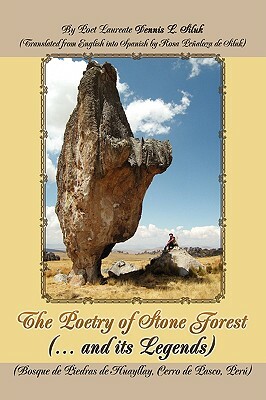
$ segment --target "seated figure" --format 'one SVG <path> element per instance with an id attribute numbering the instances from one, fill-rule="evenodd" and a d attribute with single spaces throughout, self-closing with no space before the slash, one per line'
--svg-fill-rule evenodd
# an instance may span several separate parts
<path id="1" fill-rule="evenodd" d="M 164 251 L 169 251 L 173 249 L 174 247 L 178 247 L 178 245 L 176 239 L 172 233 L 169 234 L 169 239 L 165 247 L 164 246 Z"/>

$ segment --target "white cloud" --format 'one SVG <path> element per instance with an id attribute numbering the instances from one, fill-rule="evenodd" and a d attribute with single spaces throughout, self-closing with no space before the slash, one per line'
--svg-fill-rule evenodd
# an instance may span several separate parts
<path id="1" fill-rule="evenodd" d="M 125 109 L 126 114 L 133 133 L 140 132 L 146 135 L 151 136 L 169 133 L 170 129 L 169 125 L 176 115 L 185 113 L 190 104 L 190 94 L 181 91 L 182 96 L 180 104 L 170 103 L 166 103 L 160 98 L 154 100 L 150 99 L 145 100 L 141 99 L 132 101 Z"/>
<path id="2" fill-rule="evenodd" d="M 52 183 L 55 182 L 56 178 L 56 168 L 52 162 L 52 160 L 50 159 L 48 154 L 46 154 L 46 173 L 48 177 L 48 182 Z"/>
<path id="3" fill-rule="evenodd" d="M 55 207 L 53 206 L 47 206 L 46 209 L 46 217 L 48 221 L 48 224 L 46 228 L 46 242 L 48 246 L 54 245 L 59 249 L 64 248 L 63 242 L 63 238 L 62 233 L 56 213 L 55 212 Z"/>
<path id="4" fill-rule="evenodd" d="M 70 58 L 60 59 L 54 58 L 46 65 L 46 82 L 48 89 L 48 93 L 46 97 L 46 119 L 48 135 L 46 146 L 48 154 L 58 154 L 62 146 L 65 127 L 70 115 L 75 107 L 78 90 L 77 88 L 83 73 L 87 65 L 85 61 L 74 61 Z M 136 99 L 128 104 L 125 108 L 125 111 L 133 132 L 139 132 L 146 136 L 151 136 L 170 133 L 170 124 L 176 115 L 185 113 L 190 104 L 190 96 L 187 92 L 182 92 L 182 97 L 179 105 L 173 102 L 167 103 L 163 100 L 159 98 L 154 100 L 150 99 Z M 126 82 L 121 82 L 119 74 L 117 71 L 117 88 L 121 97 L 126 102 L 134 93 Z M 191 59 L 194 60 L 214 60 L 212 59 Z"/>
<path id="5" fill-rule="evenodd" d="M 48 136 L 46 144 L 47 152 L 51 154 L 57 154 L 61 151 L 66 124 L 76 104 L 78 91 L 78 86 L 87 65 L 85 61 L 74 61 L 70 58 L 60 59 L 54 58 L 46 65 L 46 84 L 48 88 L 48 93 L 46 97 L 46 117 Z M 117 88 L 120 95 L 126 101 L 133 93 L 126 82 L 121 82 L 119 74 L 117 71 Z"/>
<path id="6" fill-rule="evenodd" d="M 117 244 L 115 248 L 116 250 L 133 251 L 149 250 L 159 248 L 163 248 L 169 238 L 169 233 L 172 232 L 177 239 L 178 243 L 181 247 L 200 247 L 204 248 L 207 247 L 216 248 L 220 247 L 220 228 L 216 226 L 209 226 L 193 227 L 188 230 L 181 226 L 174 228 L 160 228 L 153 224 L 149 224 L 148 226 L 140 225 L 137 230 L 134 236 L 126 242 Z M 57 216 L 54 207 L 46 207 L 46 216 L 48 220 L 47 235 L 47 245 L 55 245 L 59 248 L 64 248 L 62 234 Z"/>
<path id="7" fill-rule="evenodd" d="M 198 243 L 201 243 L 200 247 L 204 246 L 208 246 L 219 247 L 220 239 L 220 231 L 219 227 L 215 226 L 203 226 L 201 227 L 194 227 L 189 230 L 183 229 L 180 233 L 180 239 L 184 242 L 189 243 L 193 243 L 188 245 L 192 246 L 198 246 Z"/>
<path id="8" fill-rule="evenodd" d="M 173 63 L 172 65 L 172 69 L 175 70 L 176 70 L 180 69 L 181 65 L 181 61 L 180 59 L 176 59 Z"/>
<path id="9" fill-rule="evenodd" d="M 116 244 L 116 248 L 122 250 L 146 250 L 164 247 L 169 237 L 169 233 L 172 232 L 177 239 L 178 243 L 181 247 L 209 247 L 216 248 L 220 247 L 220 231 L 219 227 L 213 226 L 194 227 L 189 230 L 183 228 L 182 226 L 174 228 L 159 228 L 152 224 L 147 225 L 149 226 L 139 226 L 134 236 L 125 243 Z"/>
<path id="10" fill-rule="evenodd" d="M 217 62 L 214 58 L 190 58 L 189 61 L 192 67 L 191 72 L 188 78 L 189 79 L 195 77 L 199 75 L 201 71 L 201 68 L 207 66 L 207 67 L 211 67 L 219 64 Z"/>
<path id="11" fill-rule="evenodd" d="M 117 74 L 117 82 L 116 86 L 120 96 L 124 97 L 125 100 L 129 99 L 127 98 L 133 95 L 134 93 L 135 92 L 131 91 L 129 85 L 125 82 L 121 82 L 118 70 L 116 70 Z"/>
<path id="12" fill-rule="evenodd" d="M 46 97 L 46 117 L 48 136 L 46 145 L 48 153 L 59 153 L 63 142 L 63 136 L 66 124 L 76 104 L 77 92 L 77 88 L 83 73 L 87 65 L 85 61 L 74 62 L 71 58 L 60 59 L 54 58 L 46 65 L 46 84 L 48 88 L 48 93 Z"/>

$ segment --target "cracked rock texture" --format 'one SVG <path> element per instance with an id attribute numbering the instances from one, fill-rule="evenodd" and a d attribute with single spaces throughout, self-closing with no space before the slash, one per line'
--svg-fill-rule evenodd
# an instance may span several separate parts
<path id="1" fill-rule="evenodd" d="M 171 144 L 167 141 L 162 142 L 154 139 L 140 140 L 134 138 L 119 97 L 116 85 L 117 76 L 115 68 L 107 62 L 102 66 L 94 62 L 90 62 L 80 82 L 76 107 L 70 117 L 66 127 L 63 146 L 58 162 L 57 178 L 58 194 L 56 210 L 60 223 L 68 255 L 72 259 L 74 274 L 79 275 L 81 271 L 85 271 L 85 281 L 95 283 L 101 281 L 101 260 L 107 257 L 116 243 L 125 241 L 134 235 L 141 216 L 143 199 L 146 191 L 155 175 L 164 172 L 171 163 Z"/>

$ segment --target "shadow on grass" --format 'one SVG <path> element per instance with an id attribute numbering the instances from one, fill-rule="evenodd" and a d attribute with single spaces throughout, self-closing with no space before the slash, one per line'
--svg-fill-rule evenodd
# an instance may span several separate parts
<path id="1" fill-rule="evenodd" d="M 128 284 L 137 287 L 143 287 L 148 289 L 167 290 L 171 290 L 171 285 L 175 285 L 182 282 L 182 283 L 186 282 L 187 284 L 204 283 L 208 282 L 208 275 L 203 276 L 195 275 L 195 273 L 191 273 L 185 277 L 181 277 L 177 275 L 172 274 L 158 273 L 155 274 L 148 270 L 139 270 L 137 271 L 131 272 L 123 275 L 117 276 L 111 273 L 109 277 L 106 279 L 106 283 L 111 286 L 116 285 L 126 285 Z"/>

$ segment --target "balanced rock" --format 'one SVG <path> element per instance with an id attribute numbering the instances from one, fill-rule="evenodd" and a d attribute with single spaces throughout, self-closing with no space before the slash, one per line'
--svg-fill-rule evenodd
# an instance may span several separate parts
<path id="1" fill-rule="evenodd" d="M 152 259 L 150 263 L 145 269 L 155 274 L 162 274 L 177 275 L 183 277 L 188 276 L 191 271 L 198 273 L 198 272 L 205 271 L 205 266 L 198 261 L 190 255 L 188 253 L 186 250 L 176 247 L 170 251 L 164 251 L 159 257 Z"/>
<path id="2" fill-rule="evenodd" d="M 119 97 L 116 85 L 117 74 L 115 68 L 107 62 L 102 66 L 94 62 L 90 62 L 80 82 L 76 106 L 67 124 L 64 136 L 64 141 L 58 164 L 57 176 L 58 196 L 56 210 L 62 230 L 67 252 L 72 261 L 75 274 L 79 274 L 79 270 L 86 269 L 86 281 L 94 283 L 101 280 L 101 260 L 107 257 L 116 243 L 125 241 L 134 235 L 141 216 L 143 199 L 146 191 L 155 175 L 164 172 L 171 163 L 171 144 L 167 141 L 161 142 L 153 139 L 141 140 L 134 138 Z"/>

